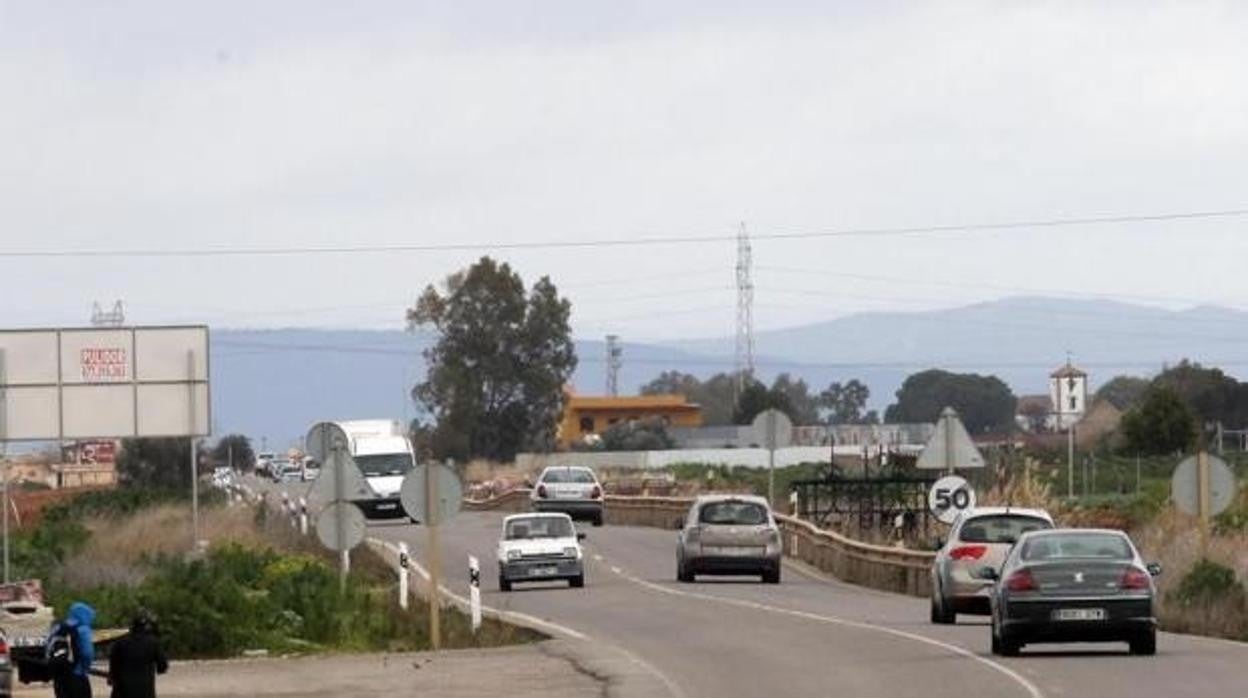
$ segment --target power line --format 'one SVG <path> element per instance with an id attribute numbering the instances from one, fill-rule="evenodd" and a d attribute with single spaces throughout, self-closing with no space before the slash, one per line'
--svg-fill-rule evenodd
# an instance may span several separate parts
<path id="1" fill-rule="evenodd" d="M 569 249 L 718 243 L 736 241 L 736 234 L 666 236 L 633 236 L 621 238 L 471 243 L 401 243 L 370 245 L 174 248 L 157 249 L 0 250 L 0 258 L 19 259 L 64 258 L 117 258 L 216 257 L 374 254 L 416 252 L 444 252 Z M 1248 216 L 1248 207 L 1222 210 L 1123 215 L 1056 218 L 982 223 L 759 233 L 750 236 L 755 240 L 801 240 L 831 238 L 915 236 L 967 232 L 997 232 L 1097 225 L 1111 225 L 1240 217 Z"/>

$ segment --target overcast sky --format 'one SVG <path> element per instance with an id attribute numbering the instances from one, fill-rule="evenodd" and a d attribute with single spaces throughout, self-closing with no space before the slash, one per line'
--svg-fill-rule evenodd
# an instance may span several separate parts
<path id="1" fill-rule="evenodd" d="M 756 234 L 1248 208 L 1248 4 L 1233 2 L 854 3 L 802 2 L 307 2 L 70 2 L 0 0 L 0 252 L 530 241 L 733 234 L 742 220 Z M 1028 292 L 1118 298 L 1177 308 L 1205 302 L 1248 308 L 1248 216 L 1199 220 L 909 236 L 755 241 L 756 324 L 762 328 L 794 325 L 866 310 L 922 310 Z M 134 322 L 205 321 L 217 326 L 402 327 L 402 310 L 424 285 L 475 259 L 474 251 L 261 258 L 100 259 L 0 257 L 0 327 L 86 322 L 92 301 L 124 298 Z M 728 335 L 734 326 L 733 242 L 696 245 L 498 252 L 529 280 L 548 273 L 573 300 L 576 331 L 587 338 L 614 331 L 632 340 Z"/>

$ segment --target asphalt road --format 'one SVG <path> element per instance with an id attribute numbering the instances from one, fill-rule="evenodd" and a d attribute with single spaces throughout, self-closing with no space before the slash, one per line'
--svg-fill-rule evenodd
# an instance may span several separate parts
<path id="1" fill-rule="evenodd" d="M 648 671 L 659 674 L 675 695 L 692 697 L 817 696 L 836 695 L 891 698 L 918 694 L 927 698 L 981 696 L 1089 696 L 1119 698 L 1241 695 L 1248 691 L 1248 645 L 1195 637 L 1161 634 L 1157 657 L 1129 657 L 1125 645 L 1029 646 L 1019 658 L 1002 659 L 991 656 L 986 619 L 963 616 L 958 626 L 933 626 L 927 622 L 927 601 L 847 585 L 795 564 L 786 564 L 783 583 L 772 587 L 747 578 L 678 583 L 674 579 L 675 532 L 633 527 L 587 527 L 587 587 L 575 591 L 564 584 L 518 585 L 511 594 L 498 591 L 494 554 L 502 513 L 462 513 L 441 530 L 447 587 L 466 594 L 468 554 L 482 560 L 482 594 L 485 605 L 531 615 L 624 651 Z M 401 524 L 371 525 L 370 536 L 393 542 L 406 541 L 422 561 L 426 532 L 423 527 Z"/>

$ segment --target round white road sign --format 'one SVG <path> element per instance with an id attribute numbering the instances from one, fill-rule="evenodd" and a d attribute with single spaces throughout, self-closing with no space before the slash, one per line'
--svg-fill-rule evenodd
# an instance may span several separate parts
<path id="1" fill-rule="evenodd" d="M 319 539 L 328 549 L 339 552 L 352 549 L 363 541 L 366 531 L 366 520 L 359 508 L 354 503 L 339 501 L 326 506 L 317 517 L 316 532 Z"/>
<path id="2" fill-rule="evenodd" d="M 958 515 L 975 507 L 976 503 L 976 496 L 974 490 L 964 478 L 955 475 L 951 475 L 942 478 L 935 483 L 929 491 L 928 498 L 929 510 L 940 522 L 951 525 Z"/>
<path id="3" fill-rule="evenodd" d="M 1208 478 L 1208 516 L 1215 516 L 1224 511 L 1232 504 L 1238 491 L 1238 487 L 1234 473 L 1224 460 L 1212 455 L 1206 455 Z M 1182 461 L 1176 468 L 1172 477 L 1172 498 L 1179 510 L 1194 516 L 1199 515 L 1200 480 L 1199 475 L 1198 456 L 1191 456 Z"/>

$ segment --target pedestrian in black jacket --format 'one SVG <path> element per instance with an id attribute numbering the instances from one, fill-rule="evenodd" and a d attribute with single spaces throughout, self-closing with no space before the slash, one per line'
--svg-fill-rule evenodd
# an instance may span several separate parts
<path id="1" fill-rule="evenodd" d="M 115 642 L 109 654 L 109 682 L 112 687 L 112 698 L 155 698 L 156 675 L 165 673 L 168 668 L 168 662 L 160 645 L 155 619 L 147 612 L 140 612 L 133 621 L 130 633 Z"/>

